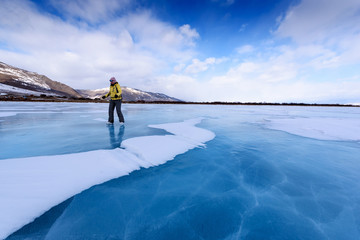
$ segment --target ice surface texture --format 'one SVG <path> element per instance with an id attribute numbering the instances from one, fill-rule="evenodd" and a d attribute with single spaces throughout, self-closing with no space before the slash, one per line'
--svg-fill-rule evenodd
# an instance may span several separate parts
<path id="1" fill-rule="evenodd" d="M 202 106 L 180 105 L 124 105 L 123 111 L 127 119 L 126 130 L 118 126 L 107 127 L 100 120 L 106 116 L 107 106 L 102 104 L 32 104 L 0 103 L 0 112 L 7 112 L 0 119 L 0 161 L 9 162 L 17 158 L 42 159 L 44 155 L 70 155 L 103 152 L 99 157 L 107 163 L 112 154 L 118 155 L 125 151 L 144 165 L 153 160 L 162 162 L 167 153 L 166 145 L 183 141 L 186 147 L 203 146 L 201 142 L 216 136 L 203 147 L 197 148 L 175 156 L 175 160 L 155 167 L 143 169 L 90 188 L 60 204 L 10 236 L 9 239 L 228 239 L 360 239 L 360 144 L 356 137 L 360 115 L 360 108 L 339 108 L 264 106 Z M 83 169 L 74 169 L 81 181 Z M 153 146 L 145 145 L 146 136 L 150 138 Z M 115 163 L 128 166 L 127 160 Z M 320 140 L 331 135 L 334 140 Z M 281 122 L 277 127 L 287 126 L 283 130 L 273 126 Z M 196 138 L 200 135 L 204 136 L 203 141 Z M 198 117 L 205 117 L 201 124 Z M 178 145 L 176 151 L 184 151 Z M 319 133 L 309 136 L 310 131 Z M 156 153 L 152 148 L 161 148 Z M 115 172 L 121 168 L 110 170 Z"/>
<path id="2" fill-rule="evenodd" d="M 142 167 L 146 168 L 162 164 L 178 155 L 201 145 L 215 137 L 212 132 L 193 126 L 201 122 L 200 118 L 177 123 L 154 125 L 150 127 L 167 130 L 175 135 L 151 136 L 137 137 L 128 139 L 122 142 L 124 149 L 118 148 L 111 150 L 102 150 L 73 154 L 12 159 L 0 161 L 0 239 L 6 237 L 11 233 L 33 220 L 54 206 L 59 204 L 74 195 L 92 186 L 127 174 Z"/>

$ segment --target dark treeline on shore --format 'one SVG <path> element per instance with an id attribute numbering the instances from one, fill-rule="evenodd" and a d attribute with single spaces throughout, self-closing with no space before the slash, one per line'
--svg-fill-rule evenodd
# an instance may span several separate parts
<path id="1" fill-rule="evenodd" d="M 169 102 L 159 101 L 149 102 L 141 101 L 137 101 L 135 102 L 127 102 L 130 103 L 135 103 L 144 104 L 148 103 L 155 104 L 187 104 L 192 105 L 190 104 L 197 105 L 263 105 L 290 106 L 323 106 L 344 107 L 360 107 L 360 106 L 356 105 L 348 104 L 331 104 L 303 103 L 278 103 L 258 102 L 221 102 L 217 101 L 213 102 L 184 102 L 186 101 L 180 102 Z"/>
<path id="2" fill-rule="evenodd" d="M 177 101 L 146 101 L 142 100 L 132 101 L 128 101 L 124 100 L 123 103 L 134 104 L 177 104 L 200 105 L 256 105 L 263 106 L 261 105 L 282 106 L 313 106 L 336 107 L 360 107 L 359 105 L 345 104 L 329 104 L 307 103 L 280 103 L 258 102 L 222 102 L 218 101 L 212 102 L 199 102 Z M 85 98 L 65 97 L 67 96 L 60 97 L 58 96 L 51 96 L 43 94 L 39 96 L 32 96 L 34 95 L 26 96 L 11 96 L 7 95 L 3 96 L 0 96 L 0 101 L 15 101 L 38 102 L 76 102 L 99 103 L 106 103 L 109 101 L 98 98 L 95 99 Z"/>

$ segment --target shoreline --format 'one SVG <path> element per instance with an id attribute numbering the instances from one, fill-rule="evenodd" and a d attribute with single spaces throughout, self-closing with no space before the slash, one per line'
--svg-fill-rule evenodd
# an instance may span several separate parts
<path id="1" fill-rule="evenodd" d="M 128 104 L 172 104 L 195 105 L 237 105 L 260 106 L 303 106 L 326 107 L 360 107 L 360 104 L 349 104 L 327 103 L 309 103 L 285 102 L 281 103 L 273 102 L 224 102 L 220 101 L 206 102 L 180 101 L 149 101 L 143 100 L 129 101 L 123 100 L 123 103 Z M 110 100 L 105 100 L 98 98 L 93 99 L 84 97 L 80 98 L 75 97 L 71 96 L 58 96 L 42 94 L 38 96 L 34 95 L 0 95 L 0 101 L 19 102 L 64 102 L 87 103 L 108 103 Z"/>
<path id="2" fill-rule="evenodd" d="M 171 104 L 194 105 L 237 105 L 260 106 L 301 106 L 324 107 L 360 107 L 360 105 L 346 104 L 335 104 L 331 103 L 327 104 L 307 103 L 282 103 L 250 102 L 222 102 L 218 101 L 212 102 L 194 102 L 178 101 L 180 102 L 172 101 L 149 101 L 140 100 L 136 101 L 123 101 L 124 104 Z M 63 102 L 86 103 L 108 103 L 108 100 L 103 100 L 80 98 L 79 99 L 73 98 L 62 98 L 50 97 L 42 98 L 16 97 L 8 98 L 0 97 L 0 102 L 59 102 Z"/>

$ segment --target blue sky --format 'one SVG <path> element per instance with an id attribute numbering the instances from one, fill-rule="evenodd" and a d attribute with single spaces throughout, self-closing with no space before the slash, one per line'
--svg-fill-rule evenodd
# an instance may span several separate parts
<path id="1" fill-rule="evenodd" d="M 202 0 L 195 1 L 181 0 L 168 1 L 122 0 L 99 1 L 95 0 L 32 0 L 0 0 L 0 61 L 46 75 L 52 79 L 80 89 L 95 89 L 107 87 L 109 78 L 115 76 L 122 85 L 149 91 L 161 92 L 171 96 L 190 101 L 290 102 L 323 103 L 360 103 L 360 2 L 356 0 Z"/>

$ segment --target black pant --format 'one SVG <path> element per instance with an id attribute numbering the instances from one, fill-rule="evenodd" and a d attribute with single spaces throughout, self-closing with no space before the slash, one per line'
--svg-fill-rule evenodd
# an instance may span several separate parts
<path id="1" fill-rule="evenodd" d="M 121 110 L 121 105 L 122 101 L 121 99 L 119 100 L 110 100 L 109 107 L 109 117 L 108 121 L 112 123 L 114 122 L 114 110 L 116 106 L 116 108 L 117 113 L 120 122 L 124 122 L 124 118 L 122 113 Z"/>

